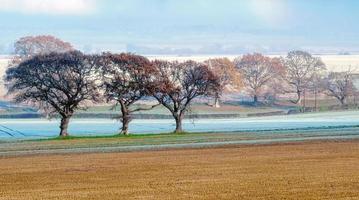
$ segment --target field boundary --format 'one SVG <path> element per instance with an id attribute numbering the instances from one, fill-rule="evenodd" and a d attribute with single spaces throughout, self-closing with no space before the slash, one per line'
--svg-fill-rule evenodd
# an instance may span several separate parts
<path id="1" fill-rule="evenodd" d="M 242 140 L 209 142 L 187 143 L 164 144 L 150 145 L 140 145 L 118 146 L 87 147 L 83 148 L 79 147 L 73 148 L 49 149 L 33 150 L 25 151 L 27 150 L 16 151 L 18 150 L 10 151 L 0 151 L 0 157 L 32 156 L 35 155 L 63 154 L 96 153 L 103 153 L 126 152 L 151 151 L 169 150 L 184 149 L 197 149 L 210 148 L 229 147 L 234 146 L 238 147 L 245 146 L 272 145 L 278 144 L 299 143 L 330 141 L 342 142 L 343 141 L 359 141 L 359 135 L 355 135 L 343 136 L 337 135 L 339 136 L 329 136 L 308 137 L 284 138 L 268 139 L 246 140 Z"/>

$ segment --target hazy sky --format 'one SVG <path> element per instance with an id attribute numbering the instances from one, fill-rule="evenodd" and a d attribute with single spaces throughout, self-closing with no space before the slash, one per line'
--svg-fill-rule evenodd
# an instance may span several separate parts
<path id="1" fill-rule="evenodd" d="M 74 44 L 77 48 L 90 51 L 100 50 L 131 51 L 148 54 L 169 53 L 183 54 L 200 53 L 204 54 L 213 53 L 238 53 L 255 51 L 266 52 L 281 52 L 294 49 L 304 49 L 317 52 L 359 51 L 359 0 L 353 0 L 0 0 L 0 52 L 11 49 L 11 44 L 18 38 L 25 35 L 52 34 Z"/>

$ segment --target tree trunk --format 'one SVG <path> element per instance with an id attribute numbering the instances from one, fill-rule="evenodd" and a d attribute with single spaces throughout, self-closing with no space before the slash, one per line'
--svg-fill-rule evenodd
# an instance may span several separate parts
<path id="1" fill-rule="evenodd" d="M 339 98 L 340 104 L 341 102 L 341 107 L 344 108 L 345 108 L 346 104 L 346 99 L 344 98 Z"/>
<path id="2" fill-rule="evenodd" d="M 219 96 L 217 96 L 216 95 L 215 100 L 213 107 L 218 108 L 220 108 Z"/>
<path id="3" fill-rule="evenodd" d="M 297 99 L 295 100 L 295 104 L 299 104 L 297 103 L 301 102 L 301 91 L 297 91 Z"/>
<path id="4" fill-rule="evenodd" d="M 301 91 L 297 90 L 296 95 L 297 93 L 297 99 L 295 100 L 291 100 L 289 101 L 295 104 L 299 104 L 299 103 L 301 100 Z"/>
<path id="5" fill-rule="evenodd" d="M 258 101 L 258 97 L 259 96 L 255 95 L 253 97 L 253 104 L 256 105 L 257 105 Z"/>
<path id="6" fill-rule="evenodd" d="M 68 127 L 71 116 L 63 116 L 61 120 L 60 128 L 60 132 L 59 136 L 62 137 L 67 137 L 69 135 L 68 131 Z"/>
<path id="7" fill-rule="evenodd" d="M 357 105 L 356 98 L 356 94 L 354 94 L 353 97 L 353 103 L 356 108 Z"/>
<path id="8" fill-rule="evenodd" d="M 182 133 L 183 131 L 182 127 L 182 123 L 183 115 L 181 114 L 174 114 L 174 116 L 176 124 L 176 128 L 174 132 L 175 133 Z"/>
<path id="9" fill-rule="evenodd" d="M 122 128 L 120 134 L 127 135 L 129 135 L 129 128 L 130 116 L 127 114 L 126 114 L 122 116 Z"/>
<path id="10" fill-rule="evenodd" d="M 303 91 L 302 107 L 302 112 L 306 112 L 306 90 Z"/>
<path id="11" fill-rule="evenodd" d="M 314 101 L 315 105 L 313 106 L 315 107 L 314 110 L 316 113 L 318 111 L 317 98 L 318 92 L 316 88 L 315 87 L 314 96 L 315 100 L 314 98 L 315 103 Z"/>
<path id="12" fill-rule="evenodd" d="M 122 120 L 122 126 L 120 134 L 127 135 L 129 135 L 129 125 L 131 118 L 130 120 L 130 115 L 129 110 L 123 101 L 120 101 L 122 117 L 121 122 Z"/>

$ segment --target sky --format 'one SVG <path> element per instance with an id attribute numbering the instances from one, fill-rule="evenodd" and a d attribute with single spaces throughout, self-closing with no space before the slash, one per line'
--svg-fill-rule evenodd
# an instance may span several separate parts
<path id="1" fill-rule="evenodd" d="M 86 52 L 113 51 L 117 52 L 128 51 L 144 54 L 173 54 L 180 55 L 203 54 L 238 54 L 255 52 L 268 53 L 280 53 L 298 49 L 305 50 L 315 53 L 340 53 L 344 52 L 359 53 L 359 11 L 359 1 L 355 0 L 0 0 L 0 55 L 12 51 L 14 41 L 23 36 L 32 35 L 53 35 L 71 43 L 77 48 Z"/>

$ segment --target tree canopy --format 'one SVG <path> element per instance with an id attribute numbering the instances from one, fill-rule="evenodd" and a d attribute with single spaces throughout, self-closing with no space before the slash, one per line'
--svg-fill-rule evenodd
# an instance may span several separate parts
<path id="1" fill-rule="evenodd" d="M 154 64 L 157 68 L 159 72 L 156 77 L 156 86 L 152 92 L 154 97 L 171 112 L 176 122 L 176 127 L 175 132 L 182 132 L 182 120 L 193 99 L 194 99 L 200 96 L 214 96 L 220 87 L 218 77 L 211 71 L 207 65 L 193 61 L 179 62 L 154 61 Z"/>
<path id="2" fill-rule="evenodd" d="M 261 54 L 256 53 L 254 54 L 248 54 L 243 56 L 243 57 L 236 60 L 236 64 L 243 78 L 245 85 L 249 91 L 249 92 L 253 97 L 253 103 L 256 104 L 258 100 L 258 97 L 263 91 L 266 87 L 283 73 L 283 66 L 281 62 L 278 58 L 272 58 L 265 56 Z"/>
<path id="3" fill-rule="evenodd" d="M 38 55 L 26 60 L 15 66 L 7 69 L 5 79 L 9 95 L 14 95 L 14 101 L 21 103 L 30 103 L 36 106 L 49 115 L 58 114 L 62 119 L 60 136 L 68 136 L 67 127 L 70 119 L 76 110 L 86 108 L 86 102 L 97 101 L 99 96 L 98 89 L 96 83 L 96 77 L 92 77 L 95 64 L 91 56 L 85 55 L 77 51 L 73 51 L 62 53 L 54 53 Z"/>
<path id="4" fill-rule="evenodd" d="M 227 58 L 217 58 L 213 59 L 205 60 L 205 64 L 207 64 L 212 72 L 218 77 L 218 80 L 221 88 L 216 91 L 219 91 L 215 95 L 215 101 L 214 106 L 216 107 L 220 107 L 219 100 L 221 96 L 221 93 L 225 91 L 237 91 L 243 86 L 242 77 L 238 69 L 232 61 Z"/>
<path id="5" fill-rule="evenodd" d="M 50 35 L 40 35 L 38 36 L 28 36 L 20 38 L 19 40 L 15 42 L 14 46 L 15 50 L 15 54 L 16 54 L 21 57 L 27 57 L 34 56 L 38 54 L 46 54 L 55 52 L 59 53 L 63 53 L 68 51 L 72 51 L 74 50 L 73 46 L 69 43 L 61 40 L 60 39 Z"/>
<path id="6" fill-rule="evenodd" d="M 295 92 L 297 96 L 296 100 L 291 101 L 296 104 L 300 102 L 303 93 L 305 89 L 307 89 L 308 85 L 313 78 L 313 76 L 321 70 L 325 70 L 325 66 L 321 59 L 313 56 L 307 52 L 301 51 L 293 51 L 288 53 L 288 54 L 284 59 L 285 73 L 283 77 L 286 81 L 289 89 L 285 92 L 291 93 Z"/>
<path id="7" fill-rule="evenodd" d="M 128 133 L 129 123 L 131 119 L 131 113 L 152 108 L 152 106 L 147 108 L 139 107 L 135 109 L 130 107 L 139 100 L 146 96 L 150 95 L 149 91 L 154 87 L 153 83 L 155 74 L 157 70 L 147 58 L 140 56 L 128 53 L 117 54 L 105 53 L 100 57 L 99 62 L 101 76 L 103 81 L 104 95 L 107 101 L 114 101 L 121 106 L 122 133 L 127 135 Z"/>

